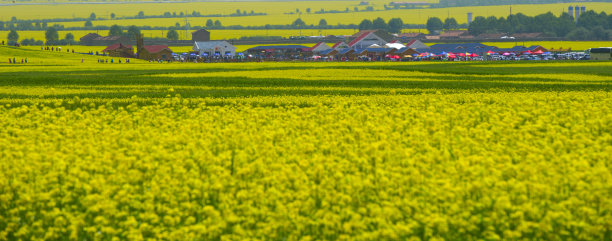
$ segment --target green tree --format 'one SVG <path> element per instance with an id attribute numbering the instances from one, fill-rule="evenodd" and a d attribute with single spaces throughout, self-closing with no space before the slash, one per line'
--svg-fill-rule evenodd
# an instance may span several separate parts
<path id="1" fill-rule="evenodd" d="M 568 34 L 566 37 L 567 39 L 572 40 L 587 40 L 592 39 L 591 32 L 587 29 L 582 27 L 578 27 L 569 33 Z"/>
<path id="2" fill-rule="evenodd" d="M 141 32 L 139 28 L 137 26 L 133 25 L 132 25 L 128 27 L 127 32 L 128 37 L 132 39 L 136 40 L 138 36 L 139 36 Z"/>
<path id="3" fill-rule="evenodd" d="M 9 42 L 17 42 L 19 39 L 19 35 L 16 30 L 13 29 L 12 31 L 11 29 L 7 37 L 7 38 Z"/>
<path id="4" fill-rule="evenodd" d="M 209 19 L 206 21 L 206 27 L 209 28 L 213 27 L 214 25 L 214 24 L 213 20 Z"/>
<path id="5" fill-rule="evenodd" d="M 306 8 L 306 12 L 310 14 L 311 13 L 311 9 L 310 8 Z"/>
<path id="6" fill-rule="evenodd" d="M 167 39 L 172 40 L 178 40 L 179 38 L 178 32 L 174 29 L 170 29 L 167 34 Z"/>
<path id="7" fill-rule="evenodd" d="M 446 30 L 453 30 L 458 28 L 458 24 L 455 18 L 448 18 L 444 20 L 443 29 Z"/>
<path id="8" fill-rule="evenodd" d="M 143 11 L 139 11 L 137 15 L 137 18 L 141 19 L 145 17 L 144 12 Z"/>
<path id="9" fill-rule="evenodd" d="M 220 21 L 221 20 L 217 20 L 214 22 L 214 26 L 217 27 L 222 27 L 222 25 Z"/>
<path id="10" fill-rule="evenodd" d="M 121 27 L 115 24 L 111 26 L 109 32 L 109 36 L 119 36 L 123 34 L 123 31 Z"/>
<path id="11" fill-rule="evenodd" d="M 74 35 L 72 33 L 68 33 L 66 34 L 64 39 L 69 42 L 71 43 L 74 42 L 75 38 L 74 40 Z"/>
<path id="12" fill-rule="evenodd" d="M 368 20 L 369 19 L 364 19 L 359 25 L 359 27 L 358 25 L 359 30 L 368 30 L 372 29 L 372 21 Z"/>
<path id="13" fill-rule="evenodd" d="M 84 25 L 86 27 L 92 27 L 93 25 L 91 21 L 89 20 L 87 20 Z"/>
<path id="14" fill-rule="evenodd" d="M 115 13 L 111 13 L 110 16 L 111 19 L 114 19 L 116 17 Z"/>
<path id="15" fill-rule="evenodd" d="M 403 22 L 400 18 L 393 18 L 389 20 L 388 26 L 389 32 L 394 33 L 401 33 L 401 31 L 403 28 L 404 23 Z"/>
<path id="16" fill-rule="evenodd" d="M 327 21 L 325 19 L 321 19 L 319 22 L 319 28 L 326 28 L 328 25 Z"/>
<path id="17" fill-rule="evenodd" d="M 428 19 L 426 27 L 430 33 L 438 33 L 443 29 L 443 25 L 442 21 L 438 18 L 437 17 L 433 17 Z"/>
<path id="18" fill-rule="evenodd" d="M 565 36 L 575 29 L 576 27 L 575 21 L 574 21 L 572 16 L 571 16 L 567 13 L 564 12 L 559 18 L 557 21 L 557 25 L 554 27 L 557 36 L 561 37 Z"/>
<path id="19" fill-rule="evenodd" d="M 51 26 L 52 27 L 48 27 L 45 33 L 45 38 L 47 42 L 47 44 L 52 44 L 56 43 L 59 39 L 59 35 L 57 30 L 55 27 Z"/>
<path id="20" fill-rule="evenodd" d="M 468 30 L 471 35 L 476 36 L 485 33 L 488 27 L 486 22 L 487 22 L 485 18 L 481 16 L 477 16 L 470 24 Z"/>
<path id="21" fill-rule="evenodd" d="M 293 27 L 297 27 L 300 28 L 305 26 L 306 25 L 304 21 L 302 20 L 300 19 L 302 18 L 299 18 L 295 20 L 292 24 Z"/>
<path id="22" fill-rule="evenodd" d="M 96 18 L 96 14 L 95 13 L 91 13 L 89 19 L 91 20 L 95 20 Z"/>
<path id="23" fill-rule="evenodd" d="M 375 29 L 380 29 L 387 30 L 388 28 L 388 26 L 384 19 L 383 19 L 379 17 L 372 21 L 372 28 Z"/>

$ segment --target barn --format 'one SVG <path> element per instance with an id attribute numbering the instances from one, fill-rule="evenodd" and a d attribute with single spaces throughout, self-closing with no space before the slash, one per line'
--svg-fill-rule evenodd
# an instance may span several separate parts
<path id="1" fill-rule="evenodd" d="M 124 45 L 120 43 L 116 44 L 114 44 L 105 48 L 102 52 L 112 57 L 133 58 L 134 56 L 134 50 L 132 46 L 130 45 Z"/>
<path id="2" fill-rule="evenodd" d="M 166 45 L 149 45 L 147 46 L 143 46 L 141 50 L 138 51 L 138 57 L 139 59 L 150 60 L 170 60 L 172 57 L 172 50 Z"/>
<path id="3" fill-rule="evenodd" d="M 210 32 L 204 29 L 202 29 L 192 32 L 192 40 L 195 42 L 199 42 L 210 41 Z"/>

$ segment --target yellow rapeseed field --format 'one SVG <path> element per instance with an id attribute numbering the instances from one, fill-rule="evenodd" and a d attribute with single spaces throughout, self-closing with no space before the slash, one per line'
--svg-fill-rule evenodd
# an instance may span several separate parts
<path id="1" fill-rule="evenodd" d="M 88 18 L 92 12 L 99 16 L 110 20 L 110 14 L 115 13 L 118 17 L 135 16 L 139 11 L 143 11 L 146 15 L 160 15 L 166 12 L 188 12 L 197 11 L 204 15 L 220 14 L 225 15 L 235 13 L 237 9 L 248 12 L 252 11 L 268 13 L 266 16 L 220 17 L 208 17 L 188 18 L 192 26 L 204 26 L 207 19 L 220 20 L 225 25 L 262 26 L 266 24 L 290 24 L 300 16 L 307 24 L 318 24 L 319 20 L 326 19 L 329 24 L 357 24 L 364 19 L 373 19 L 381 17 L 387 20 L 394 18 L 401 18 L 405 23 L 414 24 L 425 24 L 429 17 L 438 17 L 443 19 L 448 16 L 456 18 L 459 23 L 467 23 L 467 12 L 473 12 L 475 16 L 506 16 L 510 14 L 510 6 L 497 6 L 463 7 L 432 9 L 413 9 L 361 12 L 366 6 L 359 6 L 359 1 L 282 1 L 280 2 L 213 2 L 191 3 L 174 3 L 170 4 L 158 3 L 136 4 L 138 3 L 119 4 L 73 5 L 44 5 L 37 7 L 23 5 L 17 6 L 3 6 L 0 10 L 0 21 L 7 21 L 14 16 L 20 19 L 44 18 L 49 19 L 56 18 L 77 17 Z M 173 26 L 177 23 L 184 24 L 185 18 L 160 18 L 158 19 L 140 19 L 93 21 L 93 25 L 104 25 L 109 26 L 115 24 L 123 25 L 152 26 Z M 520 12 L 530 16 L 550 12 L 558 15 L 567 10 L 568 4 L 564 3 L 556 4 L 520 5 L 512 5 L 512 13 Z M 612 3 L 604 3 L 586 2 L 581 4 L 592 10 L 609 12 L 612 7 Z M 351 11 L 347 13 L 337 13 L 315 14 L 313 13 L 322 9 L 343 11 L 347 8 Z M 68 27 L 83 26 L 85 21 L 57 23 Z M 377 10 L 382 10 L 384 5 L 389 2 L 380 1 L 371 4 Z M 296 11 L 298 8 L 302 14 L 285 14 Z M 354 7 L 358 7 L 361 11 L 353 12 Z M 311 14 L 306 13 L 306 8 L 311 8 Z"/>
<path id="2" fill-rule="evenodd" d="M 323 63 L 153 63 L 135 60 L 131 63 L 99 64 L 99 57 L 26 48 L 0 47 L 0 192 L 0 240 L 586 240 L 609 240 L 612 221 L 612 62 L 495 62 L 439 63 L 435 62 Z M 6 58 L 29 58 L 29 64 L 8 64 Z"/>

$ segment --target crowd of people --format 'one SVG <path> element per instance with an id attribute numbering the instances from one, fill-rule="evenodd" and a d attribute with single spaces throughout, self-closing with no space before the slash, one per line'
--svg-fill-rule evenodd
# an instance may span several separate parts
<path id="1" fill-rule="evenodd" d="M 12 60 L 11 58 L 8 58 L 10 64 L 17 64 L 19 63 L 13 56 Z M 22 64 L 26 64 L 28 63 L 28 59 L 26 58 L 23 59 L 22 58 L 20 63 Z"/>
<path id="2" fill-rule="evenodd" d="M 98 59 L 98 63 L 115 63 L 114 59 L 110 59 L 110 62 L 109 59 Z M 127 58 L 122 62 L 122 60 L 120 59 L 118 59 L 117 63 L 125 63 L 130 63 L 130 59 L 128 58 Z"/>

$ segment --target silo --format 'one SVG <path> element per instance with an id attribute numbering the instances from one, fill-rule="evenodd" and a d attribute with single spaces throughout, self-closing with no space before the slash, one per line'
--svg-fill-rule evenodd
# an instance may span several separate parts
<path id="1" fill-rule="evenodd" d="M 574 17 L 574 11 L 573 6 L 569 6 L 568 9 L 568 14 L 573 17 Z"/>
<path id="2" fill-rule="evenodd" d="M 580 6 L 575 6 L 575 18 L 577 21 L 580 16 Z"/>
<path id="3" fill-rule="evenodd" d="M 581 15 L 585 13 L 586 11 L 586 7 L 584 6 L 582 6 L 580 10 L 580 13 Z"/>
<path id="4" fill-rule="evenodd" d="M 471 22 L 473 21 L 473 14 L 472 12 L 468 12 L 467 15 L 467 21 L 468 25 L 472 23 Z"/>

